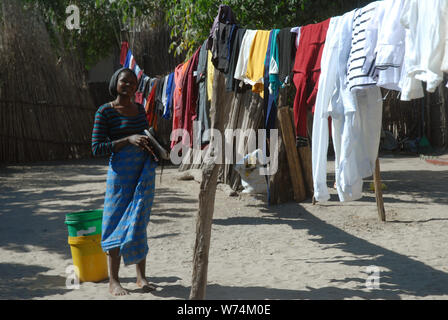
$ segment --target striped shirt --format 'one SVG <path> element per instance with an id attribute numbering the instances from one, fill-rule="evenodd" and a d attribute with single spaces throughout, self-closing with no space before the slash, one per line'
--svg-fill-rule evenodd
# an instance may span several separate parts
<path id="1" fill-rule="evenodd" d="M 352 33 L 352 46 L 348 62 L 348 73 L 347 77 L 348 81 L 348 86 L 351 90 L 368 86 L 376 85 L 376 82 L 371 78 L 369 74 L 372 70 L 367 70 L 367 72 L 363 72 L 363 68 L 366 57 L 365 51 L 366 43 L 366 29 L 369 22 L 375 13 L 375 10 L 378 4 L 378 1 L 369 4 L 363 8 L 355 10 Z"/>
<path id="2" fill-rule="evenodd" d="M 145 111 L 142 105 L 138 104 L 139 112 L 137 116 L 123 116 L 109 103 L 101 106 L 98 110 L 95 115 L 94 125 L 92 135 L 92 151 L 94 156 L 103 156 L 112 154 L 114 141 L 136 134 L 143 134 L 143 131 L 148 128 L 148 124 Z"/>

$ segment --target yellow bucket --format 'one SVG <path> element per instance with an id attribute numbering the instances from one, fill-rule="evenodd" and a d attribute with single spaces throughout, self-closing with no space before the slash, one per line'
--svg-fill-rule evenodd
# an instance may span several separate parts
<path id="1" fill-rule="evenodd" d="M 99 282 L 108 278 L 107 258 L 101 247 L 101 234 L 96 235 L 75 237 L 68 237 L 68 243 L 70 244 L 73 262 L 76 268 L 75 269 L 76 274 L 80 282 Z"/>

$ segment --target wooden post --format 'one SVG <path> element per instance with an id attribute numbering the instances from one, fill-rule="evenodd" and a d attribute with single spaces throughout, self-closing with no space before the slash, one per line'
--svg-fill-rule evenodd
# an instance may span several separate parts
<path id="1" fill-rule="evenodd" d="M 380 165 L 379 158 L 377 158 L 375 167 L 374 180 L 375 193 L 379 219 L 384 222 L 386 221 L 386 218 L 384 204 L 382 190 L 382 185 L 380 173 Z"/>
<path id="2" fill-rule="evenodd" d="M 304 182 L 302 167 L 300 161 L 296 146 L 294 131 L 292 124 L 288 107 L 280 108 L 278 112 L 278 116 L 281 128 L 282 133 L 283 141 L 285 145 L 290 174 L 294 192 L 294 200 L 298 202 L 303 202 L 306 198 L 306 190 Z"/>
<path id="3" fill-rule="evenodd" d="M 199 206 L 196 227 L 196 237 L 194 249 L 193 263 L 192 284 L 189 298 L 192 300 L 200 300 L 205 299 L 207 281 L 208 263 L 212 225 L 218 173 L 222 165 L 218 164 L 214 161 L 210 161 L 204 165 L 202 172 L 202 181 L 199 196 Z M 223 76 L 220 72 L 215 71 L 213 86 L 213 94 L 210 113 L 211 121 L 211 128 L 223 133 L 225 118 L 225 106 L 221 104 L 227 100 L 220 96 L 225 94 L 225 85 Z M 220 144 L 212 143 L 217 140 L 223 137 L 215 137 L 212 130 L 210 145 L 212 155 L 220 154 L 224 154 L 223 150 L 217 150 L 214 148 Z M 225 146 L 222 141 L 221 146 Z"/>
<path id="4" fill-rule="evenodd" d="M 312 159 L 311 148 L 309 144 L 304 147 L 297 147 L 297 150 L 302 169 L 302 172 L 305 184 L 306 189 L 307 197 L 311 198 L 314 193 L 313 185 L 312 166 Z M 295 128 L 294 119 L 294 115 L 293 110 L 289 108 L 290 117 L 291 119 L 292 127 Z"/>

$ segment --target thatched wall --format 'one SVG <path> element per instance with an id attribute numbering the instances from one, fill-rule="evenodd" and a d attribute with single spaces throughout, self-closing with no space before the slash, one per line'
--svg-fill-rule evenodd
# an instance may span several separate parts
<path id="1" fill-rule="evenodd" d="M 90 156 L 91 135 L 95 110 L 86 86 L 82 82 L 83 77 L 82 68 L 67 52 L 60 57 L 56 56 L 51 46 L 49 37 L 44 24 L 36 10 L 22 10 L 19 2 L 12 0 L 2 0 L 2 22 L 0 26 L 0 154 L 0 162 L 21 162 L 77 158 Z"/>
<path id="2" fill-rule="evenodd" d="M 425 135 L 435 149 L 444 150 L 448 147 L 448 88 L 445 87 L 446 83 L 446 78 L 436 91 L 432 94 L 425 92 L 425 98 L 406 102 L 400 101 L 399 92 L 389 91 L 383 90 L 383 96 L 386 97 L 383 106 L 383 129 L 392 132 L 399 141 L 404 138 L 415 139 Z"/>
<path id="3" fill-rule="evenodd" d="M 174 52 L 170 52 L 170 44 L 172 43 L 171 34 L 171 30 L 165 23 L 160 23 L 153 27 L 136 33 L 135 36 L 133 52 L 140 66 L 148 76 L 154 77 L 163 76 L 175 70 L 176 66 L 183 62 L 185 59 L 185 53 L 181 53 L 180 55 L 175 55 Z"/>

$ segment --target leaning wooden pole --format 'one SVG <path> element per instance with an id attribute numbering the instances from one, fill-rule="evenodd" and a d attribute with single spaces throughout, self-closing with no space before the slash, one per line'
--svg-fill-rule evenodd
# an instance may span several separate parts
<path id="1" fill-rule="evenodd" d="M 211 159 L 204 159 L 206 162 L 202 170 L 202 181 L 199 196 L 199 207 L 196 226 L 196 237 L 194 249 L 193 264 L 192 283 L 190 295 L 190 300 L 200 300 L 205 299 L 207 281 L 208 261 L 210 245 L 211 233 L 215 199 L 217 182 L 219 172 L 222 165 Z M 224 87 L 224 79 L 220 73 L 216 71 L 214 76 L 213 87 L 213 93 L 210 112 L 211 124 L 212 132 L 209 147 L 211 156 L 224 154 L 223 150 L 216 149 L 225 144 L 216 141 L 223 138 L 220 136 L 215 136 L 215 132 L 224 132 L 224 106 L 220 105 L 220 101 L 225 99 L 219 99 L 219 94 Z"/>
<path id="2" fill-rule="evenodd" d="M 379 219 L 384 222 L 386 221 L 386 216 L 385 212 L 383 196 L 382 191 L 382 183 L 380 173 L 380 165 L 379 158 L 377 158 L 375 168 L 374 179 L 374 183 L 376 200 Z"/>

